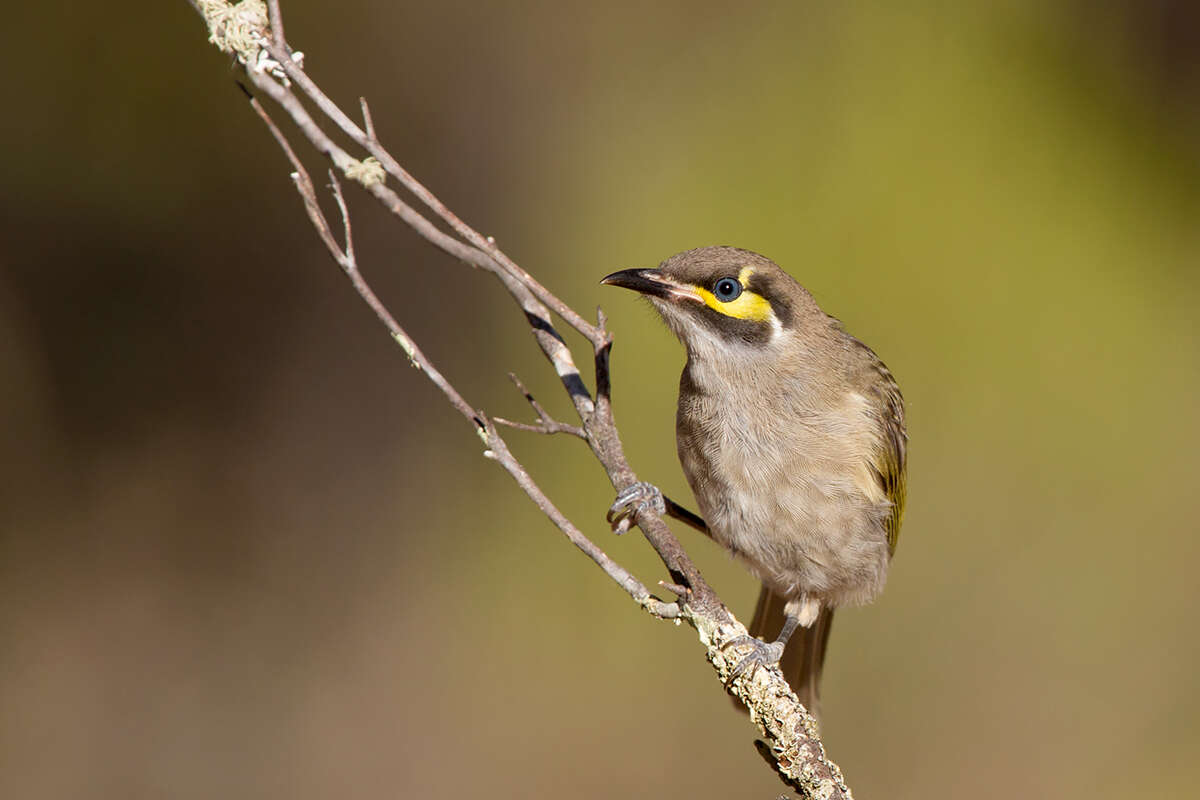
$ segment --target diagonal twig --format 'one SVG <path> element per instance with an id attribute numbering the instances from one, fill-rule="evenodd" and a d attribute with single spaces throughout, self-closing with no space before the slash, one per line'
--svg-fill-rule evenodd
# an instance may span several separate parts
<path id="1" fill-rule="evenodd" d="M 508 376 L 538 416 L 540 421 L 535 424 L 521 423 L 493 416 L 493 421 L 499 424 L 516 429 L 525 431 L 545 434 L 566 433 L 587 440 L 587 433 L 583 428 L 556 420 L 543 408 L 514 373 L 510 372 Z"/>

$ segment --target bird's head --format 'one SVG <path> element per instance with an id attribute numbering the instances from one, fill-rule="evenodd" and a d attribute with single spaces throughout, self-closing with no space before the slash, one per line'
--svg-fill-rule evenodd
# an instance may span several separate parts
<path id="1" fill-rule="evenodd" d="M 720 246 L 694 249 L 672 256 L 655 269 L 628 269 L 605 276 L 601 283 L 630 289 L 646 296 L 691 353 L 713 350 L 768 351 L 789 338 L 793 331 L 829 320 L 805 289 L 771 260 L 754 252 L 733 247 Z"/>

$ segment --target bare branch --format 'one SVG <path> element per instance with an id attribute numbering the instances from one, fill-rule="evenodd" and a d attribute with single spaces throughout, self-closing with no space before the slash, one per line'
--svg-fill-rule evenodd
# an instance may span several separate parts
<path id="1" fill-rule="evenodd" d="M 549 359 L 582 418 L 590 416 L 594 410 L 593 401 L 575 365 L 573 356 L 552 324 L 549 311 L 519 280 L 503 269 L 490 256 L 442 231 L 407 204 L 392 190 L 381 182 L 369 181 L 363 184 L 382 204 L 429 242 L 458 259 L 491 272 L 497 276 L 522 309 L 534 335 L 545 356 Z M 349 174 L 360 162 L 353 158 L 324 132 L 292 92 L 272 79 L 268 74 L 248 70 L 247 75 L 257 89 L 261 90 L 283 107 L 311 143 L 345 173 Z"/>
<path id="2" fill-rule="evenodd" d="M 586 440 L 587 436 L 585 431 L 580 427 L 552 420 L 548 421 L 541 421 L 535 424 L 518 422 L 499 417 L 492 417 L 493 421 L 499 425 L 523 431 L 548 435 L 562 433 L 569 434 Z"/>
<path id="3" fill-rule="evenodd" d="M 372 118 L 366 98 L 360 97 L 360 105 L 364 121 L 364 126 L 366 130 L 366 134 L 368 141 L 375 143 L 377 140 Z"/>
<path id="4" fill-rule="evenodd" d="M 467 225 L 410 174 L 379 144 L 366 102 L 361 100 L 365 132 L 349 119 L 304 72 L 285 39 L 278 2 L 229 4 L 218 0 L 189 0 L 209 24 L 210 39 L 224 51 L 236 53 L 254 87 L 274 100 L 288 114 L 304 136 L 346 176 L 353 179 L 420 236 L 457 259 L 495 275 L 520 308 L 541 351 L 551 363 L 580 417 L 580 427 L 553 420 L 514 376 L 514 380 L 540 418 L 538 426 L 492 419 L 469 403 L 434 366 L 373 292 L 359 270 L 348 209 L 339 182 L 331 171 L 331 188 L 342 222 L 344 244 L 339 244 L 320 205 L 310 175 L 281 131 L 253 96 L 250 103 L 276 140 L 293 168 L 292 178 L 314 228 L 329 253 L 410 360 L 436 385 L 454 408 L 469 421 L 484 444 L 484 455 L 504 468 L 539 509 L 641 607 L 658 617 L 685 620 L 695 629 L 722 683 L 730 679 L 737 655 L 725 653 L 724 646 L 747 633 L 745 628 L 731 615 L 654 509 L 642 508 L 633 517 L 671 576 L 660 584 L 681 599 L 673 604 L 652 596 L 644 584 L 610 558 L 552 503 L 509 449 L 496 428 L 497 423 L 540 432 L 565 432 L 585 439 L 617 490 L 633 485 L 637 479 L 625 456 L 612 412 L 609 362 L 612 340 L 600 311 L 593 326 L 507 257 L 491 240 Z M 783 780 L 807 797 L 828 800 L 851 797 L 838 767 L 826 758 L 815 724 L 776 667 L 759 669 L 731 680 L 729 691 L 745 703 L 766 742 L 764 749 Z M 570 350 L 551 322 L 551 310 L 591 343 L 596 389 L 594 399 L 585 386 Z M 294 84 L 324 115 L 371 156 L 360 161 L 323 131 L 291 89 Z M 385 184 L 389 174 L 455 232 L 449 235 Z"/>
<path id="5" fill-rule="evenodd" d="M 675 594 L 682 599 L 686 601 L 691 596 L 691 590 L 687 587 L 661 580 L 657 583 L 662 587 Z"/>
<path id="6" fill-rule="evenodd" d="M 504 467 L 540 510 L 548 516 L 571 541 L 629 593 L 634 600 L 653 615 L 664 618 L 674 618 L 680 615 L 678 604 L 664 602 L 653 596 L 640 581 L 608 556 L 565 517 L 541 490 L 511 453 L 504 441 L 484 414 L 475 410 L 440 373 L 384 307 L 360 273 L 355 259 L 349 215 L 339 183 L 331 173 L 331 187 L 343 220 L 346 242 L 344 250 L 338 246 L 328 222 L 319 206 L 310 176 L 272 119 L 257 101 L 251 97 L 251 105 L 279 143 L 294 168 L 293 179 L 314 227 L 330 254 L 346 273 L 360 296 L 374 311 L 405 351 L 413 365 L 422 370 L 461 414 L 475 424 L 480 437 L 488 448 L 484 454 Z"/>
<path id="7" fill-rule="evenodd" d="M 330 187 L 334 196 L 343 222 L 344 238 L 344 254 L 352 269 L 357 270 L 357 263 L 354 250 L 352 231 L 349 214 L 340 184 L 331 169 L 328 173 L 331 182 Z"/>
<path id="8" fill-rule="evenodd" d="M 494 238 L 484 236 L 461 220 L 430 191 L 402 167 L 394 157 L 354 123 L 307 75 L 298 64 L 294 63 L 285 47 L 266 46 L 272 57 L 279 62 L 284 72 L 319 109 L 354 141 L 376 158 L 390 174 L 465 240 L 479 250 L 494 259 L 501 268 L 531 290 L 536 297 L 596 346 L 604 344 L 604 337 L 599 328 L 590 324 L 510 259 L 496 246 Z"/>
<path id="9" fill-rule="evenodd" d="M 285 42 L 285 36 L 282 17 L 278 0 L 267 0 L 269 25 L 273 44 L 276 48 L 282 50 L 286 47 Z"/>
<path id="10" fill-rule="evenodd" d="M 583 428 L 556 420 L 540 405 L 515 374 L 511 372 L 507 375 L 539 417 L 539 424 L 530 424 L 515 422 L 493 416 L 493 421 L 499 424 L 525 431 L 547 434 L 566 433 L 587 440 L 587 433 Z"/>

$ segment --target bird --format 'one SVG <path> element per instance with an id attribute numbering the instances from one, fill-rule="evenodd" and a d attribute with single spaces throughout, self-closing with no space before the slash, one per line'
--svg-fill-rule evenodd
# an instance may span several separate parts
<path id="1" fill-rule="evenodd" d="M 802 703 L 815 718 L 819 716 L 819 685 L 835 608 L 871 603 L 883 589 L 903 519 L 906 496 L 907 437 L 904 402 L 896 379 L 876 354 L 820 308 L 810 292 L 772 260 L 750 250 L 713 245 L 680 252 L 652 269 L 627 269 L 605 276 L 600 283 L 632 290 L 646 298 L 685 347 L 687 358 L 680 378 L 676 426 L 677 455 L 699 509 L 699 516 L 666 497 L 652 483 L 638 482 L 619 493 L 608 514 L 614 529 L 627 528 L 648 504 L 703 531 L 743 562 L 763 583 L 749 634 L 730 643 L 751 648 L 734 668 L 730 682 L 748 669 L 777 664 Z"/>

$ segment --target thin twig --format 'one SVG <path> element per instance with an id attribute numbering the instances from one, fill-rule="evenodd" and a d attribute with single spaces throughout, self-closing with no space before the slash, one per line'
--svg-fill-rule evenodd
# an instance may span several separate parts
<path id="1" fill-rule="evenodd" d="M 319 109 L 354 141 L 380 161 L 384 168 L 415 196 L 470 244 L 490 256 L 506 271 L 531 290 L 536 297 L 596 346 L 602 345 L 604 337 L 602 331 L 589 323 L 514 262 L 496 246 L 494 238 L 484 236 L 464 222 L 428 189 L 403 168 L 395 158 L 356 124 L 312 81 L 299 65 L 293 62 L 285 47 L 267 46 L 268 52 L 281 65 L 284 72 Z"/>
<path id="2" fill-rule="evenodd" d="M 282 16 L 279 5 L 279 0 L 268 0 L 267 4 L 269 23 L 273 46 L 282 51 L 286 50 L 286 39 L 284 31 Z M 286 60 L 291 61 L 290 55 Z"/>
<path id="3" fill-rule="evenodd" d="M 549 310 L 520 281 L 498 266 L 490 256 L 444 232 L 406 203 L 392 190 L 383 183 L 374 183 L 365 187 L 390 210 L 425 239 L 452 256 L 495 274 L 523 310 L 538 344 L 555 369 L 581 417 L 590 416 L 594 409 L 593 401 L 574 362 L 573 356 L 551 323 Z M 255 87 L 269 96 L 285 110 L 312 144 L 344 172 L 358 163 L 323 131 L 293 93 L 266 74 L 248 71 L 247 75 Z"/>
<path id="4" fill-rule="evenodd" d="M 682 599 L 686 601 L 691 596 L 691 591 L 688 587 L 666 581 L 659 580 L 658 584 L 662 587 L 675 594 Z"/>
<path id="5" fill-rule="evenodd" d="M 374 143 L 378 141 L 376 135 L 372 118 L 367 101 L 364 97 L 360 97 L 360 105 L 365 127 L 366 134 L 368 141 Z"/>
<path id="6" fill-rule="evenodd" d="M 493 421 L 497 424 L 507 427 L 528 432 L 543 434 L 554 434 L 565 433 L 586 440 L 587 436 L 586 432 L 580 427 L 552 420 L 535 423 L 524 423 L 499 417 L 492 417 Z"/>
<path id="7" fill-rule="evenodd" d="M 357 263 L 355 255 L 350 219 L 347 207 L 340 184 L 331 169 L 328 173 L 331 182 L 330 186 L 343 221 L 345 257 L 357 272 Z"/>
<path id="8" fill-rule="evenodd" d="M 576 436 L 586 441 L 588 437 L 586 432 L 582 427 L 573 425 L 556 420 L 539 404 L 515 373 L 509 371 L 508 376 L 539 417 L 539 423 L 535 424 L 519 423 L 496 417 L 492 417 L 496 423 L 517 429 L 526 431 L 546 434 L 565 433 Z"/>

